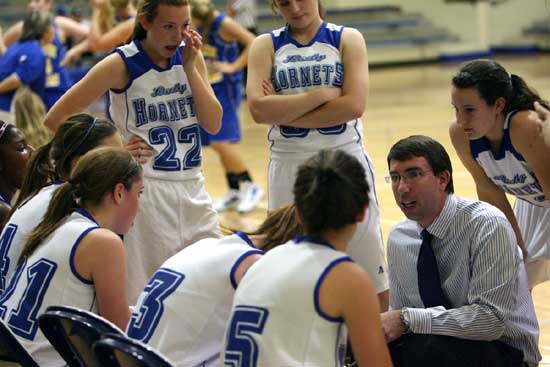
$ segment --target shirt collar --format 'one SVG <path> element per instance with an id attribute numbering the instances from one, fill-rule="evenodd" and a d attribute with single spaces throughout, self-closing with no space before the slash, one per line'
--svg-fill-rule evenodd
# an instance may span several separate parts
<path id="1" fill-rule="evenodd" d="M 458 204 L 457 199 L 453 194 L 449 194 L 446 199 L 444 206 L 440 213 L 430 225 L 426 228 L 429 233 L 442 240 L 446 235 L 452 222 L 452 219 L 457 209 Z M 424 229 L 419 225 L 417 224 L 420 233 Z"/>

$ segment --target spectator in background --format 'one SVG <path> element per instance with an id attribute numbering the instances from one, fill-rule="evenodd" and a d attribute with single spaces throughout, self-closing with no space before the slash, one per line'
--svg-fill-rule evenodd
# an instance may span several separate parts
<path id="1" fill-rule="evenodd" d="M 56 101 L 71 87 L 72 81 L 67 70 L 63 67 L 61 63 L 65 56 L 67 39 L 72 36 L 78 39 L 82 39 L 88 36 L 88 27 L 81 25 L 72 19 L 58 15 L 54 17 L 53 25 L 54 29 L 54 38 L 47 44 L 43 45 L 43 50 L 46 57 L 46 84 L 45 88 L 44 99 L 47 109 L 51 108 Z M 14 43 L 19 39 L 22 32 L 23 22 L 21 21 L 10 27 L 3 35 L 3 41 L 7 47 Z M 51 12 L 54 6 L 53 0 L 27 0 L 26 5 L 28 11 L 40 11 Z"/>
<path id="2" fill-rule="evenodd" d="M 53 135 L 42 123 L 46 113 L 46 108 L 40 96 L 33 92 L 28 87 L 24 86 L 19 88 L 15 94 L 13 105 L 15 116 L 15 125 L 22 131 L 26 138 L 29 145 L 35 148 L 37 148 L 49 142 L 53 136 Z"/>
<path id="3" fill-rule="evenodd" d="M 36 11 L 28 14 L 24 20 L 20 39 L 14 44 L 9 47 L 6 52 L 0 59 L 0 119 L 7 121 L 14 121 L 12 105 L 13 99 L 16 91 L 21 85 L 26 85 L 43 98 L 45 94 L 46 72 L 46 58 L 43 47 L 53 41 L 54 34 L 54 30 L 52 26 L 52 14 L 45 12 L 40 12 Z"/>

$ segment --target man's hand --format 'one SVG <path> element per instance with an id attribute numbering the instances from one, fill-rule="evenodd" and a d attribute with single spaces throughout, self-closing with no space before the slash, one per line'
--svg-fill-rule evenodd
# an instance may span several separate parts
<path id="1" fill-rule="evenodd" d="M 393 311 L 388 311 L 381 314 L 381 319 L 383 331 L 387 342 L 390 343 L 398 338 L 406 332 L 407 328 L 402 321 L 400 315 L 401 310 L 391 310 Z"/>

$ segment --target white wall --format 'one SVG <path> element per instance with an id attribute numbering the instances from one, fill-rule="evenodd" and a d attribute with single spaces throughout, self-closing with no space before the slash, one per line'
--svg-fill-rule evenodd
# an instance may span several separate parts
<path id="1" fill-rule="evenodd" d="M 491 5 L 487 2 L 479 3 L 448 3 L 443 0 L 338 0 L 321 0 L 327 8 L 361 6 L 392 5 L 400 6 L 406 12 L 417 12 L 422 14 L 437 26 L 446 28 L 453 34 L 459 37 L 460 42 L 442 46 L 441 53 L 448 53 L 482 51 L 487 47 L 482 43 L 485 33 L 490 46 L 501 45 L 515 46 L 533 42 L 522 35 L 523 29 L 531 25 L 533 21 L 546 18 L 550 23 L 550 15 L 544 0 L 508 0 L 498 5 Z"/>

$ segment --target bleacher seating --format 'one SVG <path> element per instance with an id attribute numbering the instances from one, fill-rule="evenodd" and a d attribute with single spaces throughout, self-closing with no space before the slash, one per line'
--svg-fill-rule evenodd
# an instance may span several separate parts
<path id="1" fill-rule="evenodd" d="M 534 21 L 531 25 L 523 30 L 523 34 L 527 37 L 532 38 L 539 48 L 543 50 L 550 51 L 550 20 L 547 15 L 545 18 Z"/>

